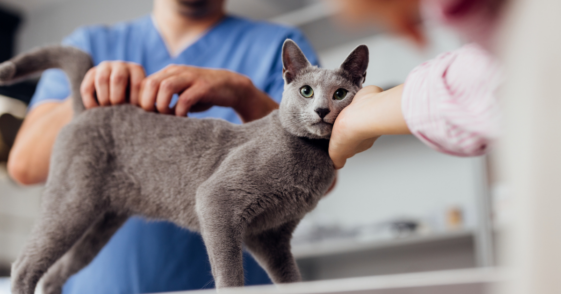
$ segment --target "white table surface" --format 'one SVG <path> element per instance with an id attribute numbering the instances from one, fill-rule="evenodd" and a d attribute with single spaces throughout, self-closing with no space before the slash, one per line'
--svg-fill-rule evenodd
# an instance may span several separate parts
<path id="1" fill-rule="evenodd" d="M 238 288 L 223 289 L 218 293 L 235 294 L 271 294 L 336 294 L 340 293 L 359 294 L 462 294 L 483 294 L 506 279 L 506 273 L 495 269 L 467 269 L 465 270 L 454 270 L 433 272 L 352 278 L 296 283 L 283 285 L 257 286 Z M 173 292 L 177 294 L 203 294 L 216 293 L 216 290 L 201 290 L 193 291 Z"/>
<path id="2" fill-rule="evenodd" d="M 466 270 L 458 270 L 379 276 L 352 278 L 298 283 L 284 285 L 256 286 L 241 288 L 222 289 L 219 293 L 234 294 L 267 294 L 271 293 L 278 294 L 336 294 L 340 293 L 359 294 L 458 294 L 483 294 L 493 287 L 508 279 L 505 272 L 494 269 L 468 269 Z M 0 278 L 0 294 L 10 294 L 9 278 Z M 216 293 L 216 289 L 206 290 L 175 292 L 173 294 L 203 294 Z"/>

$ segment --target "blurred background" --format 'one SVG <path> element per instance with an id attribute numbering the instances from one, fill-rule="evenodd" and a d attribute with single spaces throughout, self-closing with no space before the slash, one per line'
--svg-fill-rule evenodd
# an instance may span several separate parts
<path id="1" fill-rule="evenodd" d="M 456 158 L 433 151 L 412 136 L 390 136 L 379 139 L 372 149 L 351 159 L 339 175 L 337 186 L 300 225 L 295 234 L 292 248 L 306 281 L 346 277 L 493 266 L 494 259 L 491 215 L 500 222 L 505 211 L 490 209 L 491 198 L 499 210 L 509 205 L 501 197 L 501 188 L 493 177 L 486 158 Z M 369 46 L 371 57 L 366 83 L 388 88 L 404 82 L 409 72 L 416 66 L 442 52 L 455 49 L 464 44 L 459 37 L 435 24 L 426 24 L 429 40 L 428 46 L 421 51 L 408 41 L 374 29 L 343 28 L 329 17 L 335 12 L 323 1 L 303 0 L 228 0 L 227 8 L 231 14 L 295 26 L 303 31 L 318 53 L 323 67 L 337 68 L 352 49 L 361 43 Z M 41 45 L 60 42 L 62 38 L 81 25 L 113 23 L 142 16 L 151 11 L 152 0 L 0 0 L 0 61 L 4 61 L 13 55 Z M 6 172 L 5 161 L 16 132 L 26 112 L 26 106 L 34 90 L 36 81 L 29 81 L 13 86 L 0 88 L 0 276 L 9 276 L 9 264 L 14 260 L 32 227 L 39 208 L 42 187 L 20 187 L 11 180 Z"/>

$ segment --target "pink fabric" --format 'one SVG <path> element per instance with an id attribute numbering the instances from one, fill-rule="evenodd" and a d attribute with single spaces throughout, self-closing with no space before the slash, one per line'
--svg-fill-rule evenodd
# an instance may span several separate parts
<path id="1" fill-rule="evenodd" d="M 438 151 L 458 156 L 475 156 L 484 154 L 487 150 L 489 143 L 498 136 L 499 128 L 499 106 L 495 93 L 502 81 L 502 76 L 498 63 L 488 52 L 478 45 L 474 44 L 469 44 L 455 51 L 445 53 L 430 61 L 423 63 L 411 72 L 406 81 L 402 98 L 402 108 L 405 119 L 412 133 L 424 142 Z"/>

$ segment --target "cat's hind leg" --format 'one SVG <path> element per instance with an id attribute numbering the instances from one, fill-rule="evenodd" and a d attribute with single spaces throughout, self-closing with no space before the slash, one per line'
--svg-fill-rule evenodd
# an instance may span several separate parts
<path id="1" fill-rule="evenodd" d="M 52 264 L 60 258 L 81 236 L 95 220 L 95 216 L 92 211 L 88 211 L 84 210 L 77 213 L 81 216 L 70 219 L 65 219 L 61 211 L 55 211 L 54 213 L 58 214 L 58 218 L 44 218 L 39 225 L 35 228 L 31 238 L 24 248 L 22 255 L 12 269 L 12 290 L 13 294 L 33 294 L 38 281 Z"/>
<path id="2" fill-rule="evenodd" d="M 300 272 L 291 252 L 290 242 L 292 237 L 292 233 L 300 220 L 296 220 L 284 224 L 279 227 L 255 234 L 248 234 L 244 236 L 244 242 L 247 248 L 257 261 L 266 271 L 271 279 L 275 283 L 286 283 L 297 282 L 301 280 Z"/>
<path id="3" fill-rule="evenodd" d="M 43 294 L 60 294 L 64 283 L 73 275 L 89 264 L 128 218 L 128 216 L 109 212 L 101 216 L 96 221 L 88 230 L 72 247 L 69 251 L 65 254 L 47 271 L 42 280 L 42 284 Z"/>
<path id="4" fill-rule="evenodd" d="M 66 189 L 64 183 L 60 185 L 48 185 L 43 195 L 43 205 L 40 217 L 20 256 L 12 268 L 12 294 L 32 294 L 39 280 L 48 269 L 64 254 L 71 248 L 105 210 L 103 199 L 98 193 L 87 193 L 81 189 Z"/>

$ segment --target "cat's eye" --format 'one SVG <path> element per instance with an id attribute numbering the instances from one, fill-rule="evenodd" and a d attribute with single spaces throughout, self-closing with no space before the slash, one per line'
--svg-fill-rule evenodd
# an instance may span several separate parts
<path id="1" fill-rule="evenodd" d="M 345 98 L 348 92 L 347 90 L 341 88 L 337 90 L 336 90 L 333 96 L 333 99 L 336 100 L 341 100 Z"/>
<path id="2" fill-rule="evenodd" d="M 314 91 L 313 90 L 310 86 L 306 85 L 300 89 L 300 93 L 306 98 L 310 98 L 314 95 Z"/>

